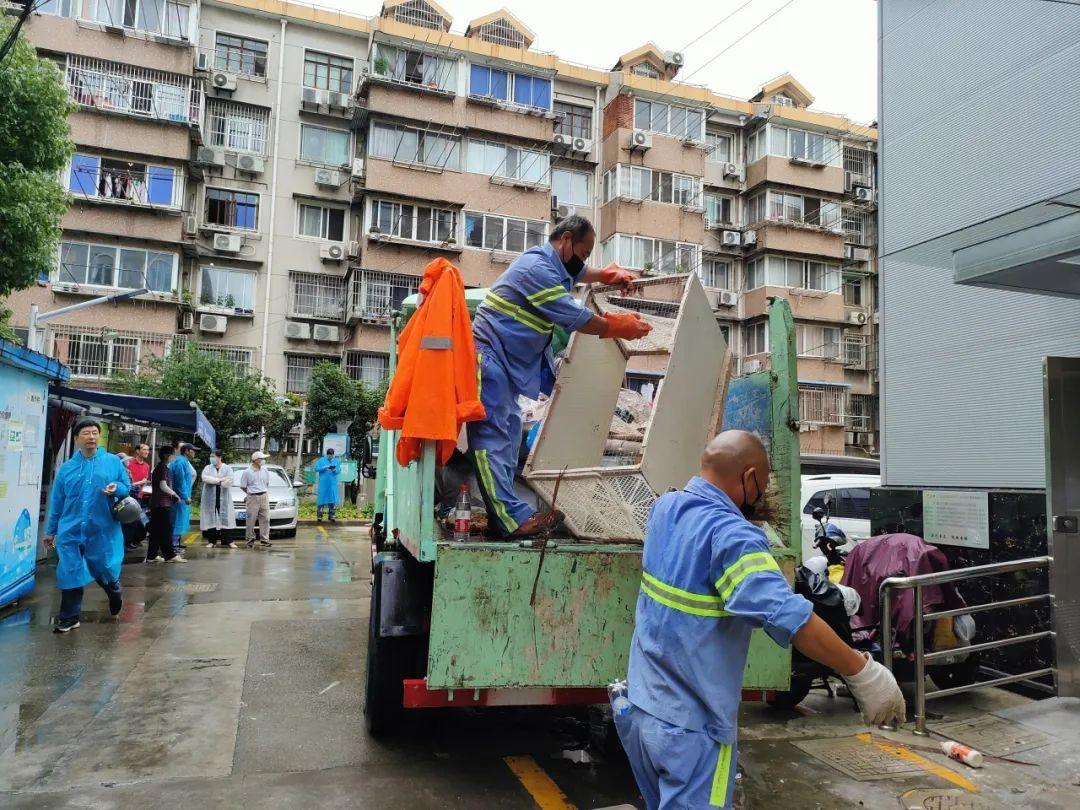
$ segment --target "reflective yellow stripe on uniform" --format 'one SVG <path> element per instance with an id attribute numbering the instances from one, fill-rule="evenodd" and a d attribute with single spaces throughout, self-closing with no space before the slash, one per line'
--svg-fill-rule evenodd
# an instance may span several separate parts
<path id="1" fill-rule="evenodd" d="M 732 565 L 727 568 L 721 578 L 716 581 L 715 587 L 722 600 L 726 601 L 741 582 L 749 576 L 755 573 L 772 570 L 779 571 L 779 567 L 772 555 L 767 552 L 756 552 L 744 555 Z"/>
<path id="2" fill-rule="evenodd" d="M 504 503 L 499 497 L 495 485 L 486 450 L 480 450 L 476 454 L 476 460 L 483 487 L 486 491 L 499 519 L 508 533 L 515 531 L 518 527 L 517 523 L 509 514 Z"/>
<path id="3" fill-rule="evenodd" d="M 527 299 L 533 305 L 538 306 L 569 294 L 563 286 L 560 285 L 539 291 L 528 296 Z"/>
<path id="4" fill-rule="evenodd" d="M 510 302 L 493 293 L 489 292 L 481 306 L 488 306 L 497 311 L 540 333 L 545 334 L 553 330 L 553 324 L 530 313 L 521 307 Z"/>
<path id="5" fill-rule="evenodd" d="M 483 356 L 481 352 L 477 352 L 476 360 L 477 366 L 477 372 L 476 376 L 477 382 L 477 399 L 481 398 L 482 394 L 482 364 Z"/>
<path id="6" fill-rule="evenodd" d="M 710 805 L 723 808 L 726 804 L 730 775 L 732 748 L 731 744 L 721 744 L 719 752 L 717 765 L 714 774 L 710 797 Z"/>
<path id="7" fill-rule="evenodd" d="M 660 604 L 678 611 L 702 617 L 723 617 L 731 614 L 722 609 L 722 600 L 716 595 L 698 594 L 680 589 L 663 582 L 644 571 L 642 575 L 641 589 L 644 594 Z"/>

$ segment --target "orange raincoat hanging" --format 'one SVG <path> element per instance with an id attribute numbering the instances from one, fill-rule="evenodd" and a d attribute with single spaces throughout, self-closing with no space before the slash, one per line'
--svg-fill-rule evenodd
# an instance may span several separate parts
<path id="1" fill-rule="evenodd" d="M 485 410 L 479 399 L 475 345 L 460 270 L 443 257 L 427 264 L 419 290 L 422 296 L 420 305 L 399 337 L 397 367 L 383 406 L 379 411 L 379 423 L 384 429 L 401 431 L 396 450 L 397 461 L 402 467 L 420 458 L 424 439 L 437 441 L 437 464 L 446 464 L 455 448 L 462 424 L 485 419 Z"/>

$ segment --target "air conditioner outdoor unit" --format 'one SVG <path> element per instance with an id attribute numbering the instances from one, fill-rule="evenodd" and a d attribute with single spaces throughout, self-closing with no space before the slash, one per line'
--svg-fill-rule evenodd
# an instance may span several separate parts
<path id="1" fill-rule="evenodd" d="M 685 61 L 684 53 L 673 51 L 668 51 L 664 53 L 664 61 L 668 64 L 679 66 L 683 65 Z"/>
<path id="2" fill-rule="evenodd" d="M 201 51 L 196 54 L 195 70 L 199 72 L 206 73 L 211 72 L 213 59 L 212 54 L 204 51 Z"/>
<path id="3" fill-rule="evenodd" d="M 350 241 L 348 244 L 348 257 L 351 259 L 359 259 L 360 255 L 360 243 L 357 241 Z"/>
<path id="4" fill-rule="evenodd" d="M 224 166 L 225 160 L 225 154 L 224 149 L 215 147 L 199 146 L 196 152 L 196 162 L 202 164 L 216 166 Z"/>
<path id="5" fill-rule="evenodd" d="M 313 332 L 313 340 L 321 342 L 338 342 L 340 333 L 339 327 L 326 325 L 315 325 Z"/>
<path id="6" fill-rule="evenodd" d="M 752 230 L 748 230 L 743 233 L 743 237 L 742 241 L 744 246 L 749 245 L 756 245 L 757 239 L 756 231 Z"/>
<path id="7" fill-rule="evenodd" d="M 723 165 L 723 175 L 725 178 L 732 177 L 737 179 L 741 178 L 741 170 L 737 163 L 728 162 Z"/>
<path id="8" fill-rule="evenodd" d="M 759 372 L 759 371 L 763 370 L 764 364 L 762 360 L 750 360 L 743 363 L 743 372 L 747 374 Z"/>
<path id="9" fill-rule="evenodd" d="M 236 77 L 228 73 L 221 71 L 216 71 L 211 74 L 210 84 L 216 89 L 227 91 L 234 91 L 237 86 L 237 82 Z"/>
<path id="10" fill-rule="evenodd" d="M 583 154 L 587 154 L 591 152 L 593 147 L 593 142 L 589 139 L 579 137 L 575 137 L 573 141 L 571 149 L 575 152 Z"/>
<path id="11" fill-rule="evenodd" d="M 302 105 L 317 107 L 320 101 L 319 92 L 316 88 L 304 87 L 302 91 Z"/>
<path id="12" fill-rule="evenodd" d="M 555 204 L 552 209 L 555 215 L 556 220 L 562 220 L 568 217 L 573 216 L 576 212 L 576 207 L 568 204 Z"/>
<path id="13" fill-rule="evenodd" d="M 717 303 L 721 306 L 735 306 L 738 302 L 738 293 L 726 290 L 722 290 L 718 292 Z"/>
<path id="14" fill-rule="evenodd" d="M 865 325 L 868 320 L 868 315 L 864 312 L 850 312 L 847 316 L 848 323 L 859 325 Z"/>
<path id="15" fill-rule="evenodd" d="M 265 170 L 265 160 L 261 157 L 244 154 L 237 157 L 237 167 L 239 170 L 253 174 L 262 174 Z"/>
<path id="16" fill-rule="evenodd" d="M 213 243 L 214 250 L 223 253 L 231 253 L 235 254 L 240 252 L 242 245 L 242 239 L 239 235 L 229 234 L 219 234 L 214 234 Z"/>
<path id="17" fill-rule="evenodd" d="M 185 226 L 184 230 L 186 236 L 196 236 L 198 232 L 198 221 L 196 216 L 192 215 L 185 216 Z"/>
<path id="18" fill-rule="evenodd" d="M 652 148 L 652 134 L 644 130 L 633 130 L 630 137 L 630 143 L 629 148 L 632 150 L 638 149 L 645 150 Z"/>
<path id="19" fill-rule="evenodd" d="M 51 287 L 54 292 L 78 292 L 78 284 L 71 282 L 52 282 Z"/>
<path id="20" fill-rule="evenodd" d="M 870 257 L 870 249 L 865 247 L 854 245 L 845 245 L 845 258 L 854 261 L 869 261 Z"/>
<path id="21" fill-rule="evenodd" d="M 329 107 L 343 110 L 350 107 L 350 96 L 345 93 L 331 92 L 327 94 L 326 102 Z"/>
<path id="22" fill-rule="evenodd" d="M 721 242 L 723 246 L 737 247 L 741 245 L 742 242 L 741 235 L 738 231 L 728 231 L 726 230 L 722 232 Z"/>
<path id="23" fill-rule="evenodd" d="M 204 332 L 220 334 L 225 334 L 228 320 L 226 316 L 210 314 L 201 314 L 199 318 L 199 328 L 200 332 Z"/>
<path id="24" fill-rule="evenodd" d="M 325 262 L 332 261 L 338 262 L 342 261 L 345 257 L 346 250 L 344 245 L 340 243 L 325 244 L 320 246 L 320 259 Z"/>
<path id="25" fill-rule="evenodd" d="M 874 200 L 874 193 L 871 188 L 860 186 L 855 186 L 852 190 L 854 195 L 857 200 L 867 202 Z"/>
<path id="26" fill-rule="evenodd" d="M 358 157 L 353 159 L 351 175 L 354 179 L 363 178 L 365 171 L 365 167 L 364 158 Z"/>
<path id="27" fill-rule="evenodd" d="M 311 324 L 293 321 L 286 321 L 285 326 L 285 336 L 287 339 L 300 340 L 306 340 L 311 338 Z"/>
<path id="28" fill-rule="evenodd" d="M 314 183 L 319 186 L 337 188 L 341 186 L 342 182 L 341 173 L 335 170 L 324 168 L 316 168 L 314 175 Z"/>
<path id="29" fill-rule="evenodd" d="M 192 331 L 194 327 L 194 312 L 189 310 L 185 310 L 180 313 L 178 331 L 188 333 Z"/>
<path id="30" fill-rule="evenodd" d="M 572 136 L 560 133 L 553 134 L 552 143 L 555 146 L 565 148 L 571 148 L 573 141 Z"/>

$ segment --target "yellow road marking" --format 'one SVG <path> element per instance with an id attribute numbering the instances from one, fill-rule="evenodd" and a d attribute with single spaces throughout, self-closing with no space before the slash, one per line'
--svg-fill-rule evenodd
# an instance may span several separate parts
<path id="1" fill-rule="evenodd" d="M 917 765 L 922 769 L 972 793 L 979 792 L 976 785 L 951 769 L 935 763 L 898 744 L 894 745 L 876 738 L 867 732 L 856 735 L 860 741 L 873 745 L 881 750 L 907 761 Z"/>
<path id="2" fill-rule="evenodd" d="M 183 545 L 191 545 L 195 540 L 198 535 L 198 532 L 191 532 L 182 539 Z"/>
<path id="3" fill-rule="evenodd" d="M 328 536 L 327 532 L 325 528 L 321 526 L 318 526 L 317 528 L 319 532 L 323 535 L 324 538 L 328 538 Z"/>
<path id="4" fill-rule="evenodd" d="M 555 783 L 537 764 L 531 756 L 510 756 L 503 758 L 505 762 L 531 796 L 541 810 L 576 810 L 576 806 L 569 802 L 568 798 Z"/>

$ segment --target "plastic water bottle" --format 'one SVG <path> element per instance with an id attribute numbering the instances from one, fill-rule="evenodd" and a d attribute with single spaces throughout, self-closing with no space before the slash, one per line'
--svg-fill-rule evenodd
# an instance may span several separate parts
<path id="1" fill-rule="evenodd" d="M 614 716 L 618 717 L 627 715 L 631 708 L 631 704 L 627 696 L 628 689 L 626 680 L 620 680 L 612 683 L 607 688 Z"/>
<path id="2" fill-rule="evenodd" d="M 467 484 L 463 484 L 460 489 L 460 493 L 455 508 L 454 537 L 454 541 L 467 542 L 470 538 L 471 510 L 471 501 L 469 493 L 469 488 Z"/>
<path id="3" fill-rule="evenodd" d="M 984 760 L 983 755 L 979 752 L 955 741 L 945 741 L 940 744 L 941 750 L 950 758 L 961 762 L 973 768 L 982 768 Z"/>

